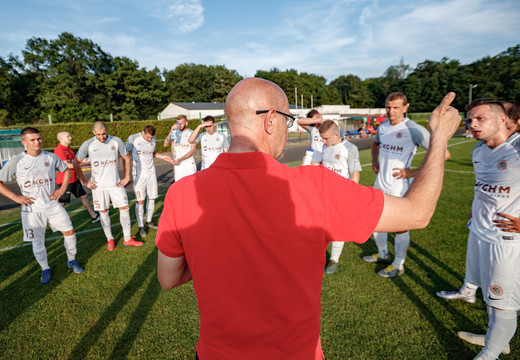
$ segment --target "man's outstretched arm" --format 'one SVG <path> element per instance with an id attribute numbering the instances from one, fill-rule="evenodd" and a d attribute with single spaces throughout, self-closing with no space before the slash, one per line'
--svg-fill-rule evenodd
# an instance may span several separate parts
<path id="1" fill-rule="evenodd" d="M 402 199 L 384 194 L 385 203 L 382 214 L 375 231 L 380 232 L 391 232 L 411 230 L 426 227 L 433 215 L 442 187 L 444 172 L 444 166 L 448 140 L 452 137 L 460 122 L 460 117 L 457 110 L 450 106 L 456 94 L 450 91 L 444 98 L 438 107 L 433 111 L 429 121 L 430 137 L 429 149 L 421 166 L 415 175 L 415 179 Z"/>

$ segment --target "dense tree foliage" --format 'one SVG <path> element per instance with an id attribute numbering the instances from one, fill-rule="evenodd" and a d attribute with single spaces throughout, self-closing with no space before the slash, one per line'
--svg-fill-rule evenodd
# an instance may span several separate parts
<path id="1" fill-rule="evenodd" d="M 170 101 L 223 102 L 230 89 L 243 78 L 236 72 L 220 65 L 181 64 L 172 70 L 155 68 L 151 70 L 141 68 L 136 61 L 125 57 L 113 57 L 90 40 L 79 38 L 65 32 L 52 41 L 36 37 L 28 40 L 20 58 L 11 55 L 5 58 L 0 57 L 0 124 L 7 125 L 45 121 L 51 114 L 53 122 L 69 122 L 107 120 L 112 113 L 115 120 L 153 119 Z M 384 101 L 388 93 L 401 90 L 408 96 L 412 112 L 430 111 L 447 91 L 456 91 L 455 106 L 461 111 L 468 102 L 470 84 L 478 85 L 473 90 L 473 99 L 480 97 L 520 100 L 520 44 L 494 56 L 488 56 L 465 66 L 458 61 L 444 58 L 439 61 L 425 60 L 412 69 L 401 60 L 400 64 L 389 67 L 381 77 L 362 80 L 354 74 L 341 75 L 328 84 L 324 77 L 291 69 L 283 71 L 275 68 L 268 71 L 258 70 L 255 76 L 270 80 L 278 84 L 285 92 L 290 102 L 295 104 L 295 87 L 298 95 L 297 103 L 307 107 L 314 106 L 325 104 L 347 104 L 353 107 L 384 107 Z"/>

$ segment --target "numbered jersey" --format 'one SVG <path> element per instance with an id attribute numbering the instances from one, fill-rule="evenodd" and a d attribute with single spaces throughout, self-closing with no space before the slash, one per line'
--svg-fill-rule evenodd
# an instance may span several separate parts
<path id="1" fill-rule="evenodd" d="M 104 143 L 101 142 L 94 137 L 84 142 L 77 153 L 77 158 L 82 159 L 88 157 L 91 163 L 91 180 L 97 182 L 97 188 L 101 190 L 113 188 L 117 186 L 116 184 L 120 181 L 118 170 L 118 153 L 122 156 L 128 155 L 125 145 L 119 137 L 108 136 Z"/>
<path id="2" fill-rule="evenodd" d="M 53 153 L 42 151 L 38 156 L 34 157 L 24 153 L 19 154 L 8 162 L 0 171 L 0 181 L 6 182 L 15 177 L 23 196 L 30 197 L 35 199 L 33 204 L 28 206 L 22 205 L 22 211 L 29 212 L 40 212 L 45 211 L 57 203 L 57 200 L 50 200 L 50 196 L 55 190 L 55 177 L 56 171 L 62 172 L 67 169 L 67 165 L 57 156 Z"/>
<path id="3" fill-rule="evenodd" d="M 410 178 L 402 179 L 397 179 L 391 175 L 395 172 L 393 168 L 410 168 L 414 156 L 418 146 L 428 149 L 429 141 L 429 134 L 427 130 L 410 119 L 406 118 L 396 125 L 391 125 L 388 120 L 384 122 L 378 127 L 375 142 L 379 144 L 379 169 L 374 186 L 389 194 L 396 196 L 403 196 L 411 182 Z"/>
<path id="4" fill-rule="evenodd" d="M 126 147 L 132 158 L 132 175 L 134 180 L 142 175 L 156 175 L 156 170 L 154 162 L 154 155 L 156 147 L 156 140 L 154 136 L 150 141 L 148 141 L 142 137 L 141 133 L 131 135 L 127 140 Z"/>
<path id="5" fill-rule="evenodd" d="M 469 228 L 474 232 L 484 241 L 503 245 L 520 246 L 520 234 L 502 232 L 491 220 L 503 218 L 496 215 L 497 211 L 520 218 L 520 135 L 516 133 L 509 137 L 507 141 L 494 148 L 490 148 L 483 142 L 477 143 L 473 149 L 472 158 L 475 174 L 474 199 L 472 205 L 472 217 L 469 223 Z"/>
<path id="6" fill-rule="evenodd" d="M 324 166 L 345 178 L 349 178 L 352 173 L 361 171 L 362 170 L 359 159 L 359 153 L 358 148 L 347 140 L 343 140 L 343 141 L 333 146 L 328 146 L 324 145 L 322 153 L 316 152 L 313 153 L 313 162 L 321 162 Z"/>
<path id="7" fill-rule="evenodd" d="M 202 162 L 201 169 L 206 169 L 215 161 L 219 154 L 223 153 L 227 149 L 228 145 L 228 141 L 226 136 L 218 133 L 210 134 L 206 132 L 200 135 Z"/>
<path id="8" fill-rule="evenodd" d="M 175 134 L 172 134 L 172 141 L 174 141 L 174 160 L 179 158 L 190 152 L 192 144 L 190 144 L 188 140 L 193 131 L 191 129 L 187 129 L 183 131 L 176 131 Z"/>

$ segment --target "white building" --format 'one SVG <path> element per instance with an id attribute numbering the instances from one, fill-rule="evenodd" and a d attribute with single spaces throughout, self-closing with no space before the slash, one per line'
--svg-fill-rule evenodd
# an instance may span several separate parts
<path id="1" fill-rule="evenodd" d="M 180 115 L 186 115 L 188 120 L 195 119 L 202 119 L 207 116 L 210 115 L 217 119 L 225 118 L 224 111 L 224 103 L 210 102 L 171 102 L 160 112 L 160 120 L 169 119 L 173 119 Z"/>

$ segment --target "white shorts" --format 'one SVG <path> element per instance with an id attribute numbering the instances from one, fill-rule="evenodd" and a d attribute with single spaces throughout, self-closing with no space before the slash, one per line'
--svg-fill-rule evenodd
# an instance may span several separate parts
<path id="1" fill-rule="evenodd" d="M 468 244 L 466 258 L 466 281 L 482 288 L 483 298 L 487 305 L 505 310 L 520 310 L 520 265 L 520 247 L 500 245 L 490 243 L 480 240 L 474 232 L 470 231 L 468 238 Z"/>
<path id="2" fill-rule="evenodd" d="M 22 224 L 24 235 L 23 241 L 30 242 L 45 239 L 45 233 L 48 223 L 53 232 L 59 231 L 64 232 L 74 230 L 69 216 L 65 208 L 56 201 L 55 205 L 51 206 L 44 211 L 38 212 L 28 212 L 22 211 L 21 214 Z"/>
<path id="3" fill-rule="evenodd" d="M 156 174 L 140 174 L 139 176 L 133 184 L 134 191 L 137 201 L 144 201 L 147 195 L 149 199 L 156 199 L 158 196 L 158 187 Z"/>
<path id="4" fill-rule="evenodd" d="M 114 208 L 120 208 L 128 205 L 128 199 L 126 191 L 123 187 L 114 187 L 116 188 L 104 189 L 92 189 L 92 195 L 94 207 L 95 211 L 108 210 L 110 207 L 110 203 L 111 201 Z"/>
<path id="5" fill-rule="evenodd" d="M 182 161 L 179 165 L 174 165 L 174 177 L 175 181 L 177 181 L 186 176 L 192 175 L 196 173 L 196 165 L 195 161 L 193 157 L 192 157 Z"/>

